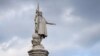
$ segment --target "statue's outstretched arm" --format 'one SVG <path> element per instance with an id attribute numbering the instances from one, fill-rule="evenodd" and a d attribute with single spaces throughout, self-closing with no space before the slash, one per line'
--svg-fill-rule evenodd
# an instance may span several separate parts
<path id="1" fill-rule="evenodd" d="M 57 25 L 54 23 L 50 23 L 45 20 L 46 22 L 46 24 L 53 25 Z M 45 19 L 45 18 L 44 17 L 44 19 Z"/>
<path id="2" fill-rule="evenodd" d="M 46 21 L 46 24 L 53 25 L 57 25 L 54 23 L 50 23 Z"/>

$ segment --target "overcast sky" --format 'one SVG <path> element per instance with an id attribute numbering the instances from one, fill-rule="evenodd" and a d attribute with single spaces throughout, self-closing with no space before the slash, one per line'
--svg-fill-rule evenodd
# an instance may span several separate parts
<path id="1" fill-rule="evenodd" d="M 47 25 L 48 31 L 48 36 L 47 38 L 43 40 L 42 44 L 44 45 L 45 49 L 46 49 L 50 52 L 49 56 L 100 56 L 100 0 L 39 0 L 40 5 L 40 9 L 43 13 L 43 15 L 49 23 L 50 22 L 56 23 L 56 26 Z M 36 0 L 0 0 L 0 56 L 28 56 L 28 53 L 27 53 L 32 47 L 31 46 L 32 35 L 34 32 L 34 19 L 36 7 Z"/>

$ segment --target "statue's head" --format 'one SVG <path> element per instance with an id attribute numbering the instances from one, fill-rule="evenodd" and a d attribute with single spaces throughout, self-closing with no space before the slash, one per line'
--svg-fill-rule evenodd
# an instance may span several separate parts
<path id="1" fill-rule="evenodd" d="M 40 16 L 42 16 L 42 11 L 40 11 L 36 10 L 36 14 Z"/>
<path id="2" fill-rule="evenodd" d="M 40 11 L 36 10 L 36 14 L 39 14 L 39 12 Z"/>
<path id="3" fill-rule="evenodd" d="M 42 11 L 41 12 L 40 10 L 39 15 L 42 16 Z"/>

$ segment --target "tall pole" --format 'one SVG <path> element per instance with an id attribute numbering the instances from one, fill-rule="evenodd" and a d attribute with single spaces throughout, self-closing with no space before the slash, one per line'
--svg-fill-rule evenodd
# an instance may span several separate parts
<path id="1" fill-rule="evenodd" d="M 37 9 L 39 12 L 39 0 L 35 0 L 37 1 Z"/>

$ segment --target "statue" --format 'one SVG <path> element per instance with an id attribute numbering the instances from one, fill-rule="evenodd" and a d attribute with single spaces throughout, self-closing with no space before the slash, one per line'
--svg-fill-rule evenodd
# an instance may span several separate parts
<path id="1" fill-rule="evenodd" d="M 47 37 L 47 31 L 46 24 L 55 25 L 54 23 L 48 23 L 43 16 L 41 11 L 37 10 L 36 11 L 35 21 L 34 19 L 35 23 L 35 33 L 36 33 L 41 37 L 43 38 Z"/>
<path id="2" fill-rule="evenodd" d="M 47 29 L 46 24 L 52 25 L 56 25 L 53 23 L 51 23 L 47 22 L 43 16 L 41 11 L 39 11 L 39 3 L 38 6 L 36 10 L 36 13 L 34 21 L 35 23 L 35 34 L 31 37 L 33 37 L 32 44 L 33 44 L 33 48 L 35 48 L 37 46 L 41 46 L 43 48 L 42 44 L 41 43 L 42 39 L 46 37 L 47 37 Z"/>
<path id="3" fill-rule="evenodd" d="M 46 20 L 43 16 L 41 11 L 39 9 L 39 4 L 38 2 L 38 6 L 36 10 L 36 13 L 34 21 L 35 23 L 35 32 L 32 37 L 33 38 L 31 42 L 32 44 L 32 48 L 29 52 L 28 50 L 29 56 L 48 56 L 49 52 L 48 51 L 44 49 L 43 45 L 41 44 L 42 38 L 43 40 L 46 36 L 47 38 L 47 30 L 46 26 L 47 24 L 52 25 L 56 25 L 54 23 L 50 23 L 46 21 Z"/>

